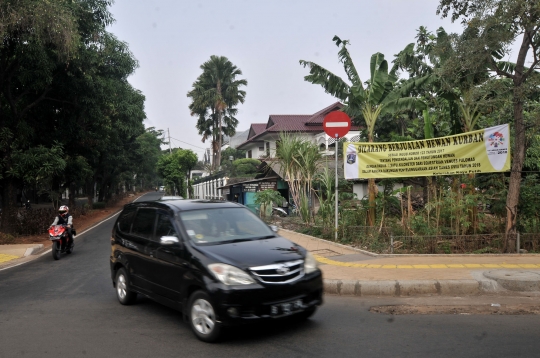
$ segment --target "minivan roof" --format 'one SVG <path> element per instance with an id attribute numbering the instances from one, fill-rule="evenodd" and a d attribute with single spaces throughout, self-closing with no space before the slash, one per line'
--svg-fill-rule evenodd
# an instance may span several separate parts
<path id="1" fill-rule="evenodd" d="M 176 200 L 172 200 L 160 201 L 158 200 L 135 202 L 127 205 L 140 206 L 146 206 L 161 207 L 165 206 L 170 208 L 176 211 L 185 211 L 202 209 L 223 208 L 232 207 L 230 208 L 241 207 L 243 206 L 239 204 L 234 202 L 223 201 L 219 200 L 211 200 L 197 199 L 193 200 L 185 199 L 180 199 Z"/>

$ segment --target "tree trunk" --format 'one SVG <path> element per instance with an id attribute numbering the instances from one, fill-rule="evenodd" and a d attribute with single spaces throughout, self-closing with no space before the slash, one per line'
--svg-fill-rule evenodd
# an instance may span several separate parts
<path id="1" fill-rule="evenodd" d="M 71 208 L 75 208 L 76 205 L 75 200 L 75 185 L 72 183 L 70 183 L 69 187 L 68 202 L 68 206 Z"/>
<path id="2" fill-rule="evenodd" d="M 370 178 L 369 180 L 368 178 L 369 207 L 368 214 L 368 226 L 375 226 L 376 220 L 376 201 L 377 187 L 375 183 L 375 179 L 374 178 Z"/>
<path id="3" fill-rule="evenodd" d="M 87 180 L 86 183 L 86 187 L 87 201 L 90 208 L 92 208 L 93 204 L 94 196 L 94 181 L 92 177 L 92 180 Z"/>
<path id="4" fill-rule="evenodd" d="M 221 158 L 222 138 L 222 117 L 221 112 L 218 112 L 218 146 L 216 156 L 216 164 L 215 168 L 217 172 L 218 171 L 220 167 L 221 163 Z"/>
<path id="5" fill-rule="evenodd" d="M 368 178 L 368 194 L 369 206 L 367 218 L 368 224 L 368 226 L 375 226 L 376 222 L 376 203 L 377 187 L 375 183 L 375 179 L 374 178 L 370 178 L 369 180 Z M 369 142 L 373 142 L 373 139 L 371 135 L 369 137 Z M 337 142 L 336 144 L 336 150 L 337 148 Z"/>
<path id="6" fill-rule="evenodd" d="M 0 225 L 1 232 L 8 234 L 17 234 L 17 222 L 16 217 L 17 213 L 16 196 L 16 191 L 14 183 L 14 179 L 8 177 L 4 177 L 4 179 L 0 181 L 2 189 L 2 204 L 1 227 Z"/>
<path id="7" fill-rule="evenodd" d="M 478 206 L 477 208 L 478 203 L 474 204 L 468 208 L 469 220 L 471 224 L 469 231 L 473 230 L 472 231 L 473 234 L 476 234 L 478 227 Z M 475 184 L 475 174 L 471 172 L 468 176 L 470 184 L 469 191 L 470 195 L 475 195 L 476 193 Z"/>
<path id="8" fill-rule="evenodd" d="M 519 200 L 521 177 L 521 173 L 525 156 L 525 130 L 523 120 L 523 102 L 519 93 L 520 87 L 514 88 L 514 126 L 515 134 L 513 160 L 512 164 L 508 191 L 506 203 L 507 214 L 506 225 L 506 233 L 505 252 L 514 252 L 516 247 L 515 243 L 517 231 L 517 215 Z"/>
<path id="9" fill-rule="evenodd" d="M 523 120 L 523 100 L 521 91 L 523 82 L 527 79 L 523 75 L 524 69 L 524 65 L 529 47 L 533 40 L 529 32 L 525 32 L 520 49 L 513 78 L 514 91 L 513 96 L 514 122 L 514 127 L 515 135 L 513 160 L 512 164 L 506 204 L 507 213 L 506 226 L 506 231 L 505 252 L 514 252 L 517 229 L 517 215 L 519 200 L 521 177 L 521 173 L 525 156 L 525 128 Z"/>

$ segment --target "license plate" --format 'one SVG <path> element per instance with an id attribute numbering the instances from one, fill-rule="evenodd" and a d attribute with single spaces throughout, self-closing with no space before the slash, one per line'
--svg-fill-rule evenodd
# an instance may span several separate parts
<path id="1" fill-rule="evenodd" d="M 289 302 L 273 305 L 271 307 L 271 315 L 274 316 L 287 315 L 303 309 L 303 303 L 301 299 L 297 300 L 296 300 Z"/>

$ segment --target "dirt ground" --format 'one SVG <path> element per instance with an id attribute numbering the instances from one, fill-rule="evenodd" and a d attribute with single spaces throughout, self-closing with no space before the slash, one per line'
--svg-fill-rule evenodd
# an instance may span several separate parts
<path id="1" fill-rule="evenodd" d="M 370 308 L 370 312 L 395 315 L 428 315 L 439 314 L 474 315 L 540 315 L 540 306 L 536 305 L 533 306 L 525 304 L 484 304 L 482 305 L 400 305 L 374 306 Z"/>
<path id="2" fill-rule="evenodd" d="M 142 194 L 136 194 L 133 196 L 127 197 L 113 205 L 103 209 L 89 211 L 86 215 L 83 215 L 73 219 L 74 226 L 79 234 L 80 233 L 92 226 L 122 209 L 124 205 L 133 201 Z M 50 247 L 52 242 L 48 238 L 48 234 L 45 233 L 40 235 L 22 236 L 16 238 L 16 244 L 43 244 L 45 248 Z M 51 223 L 52 221 L 54 218 L 51 218 Z"/>

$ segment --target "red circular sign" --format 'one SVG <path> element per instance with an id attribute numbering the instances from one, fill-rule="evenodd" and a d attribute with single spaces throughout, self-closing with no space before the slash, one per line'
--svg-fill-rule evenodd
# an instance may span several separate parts
<path id="1" fill-rule="evenodd" d="M 339 137 L 340 138 L 344 137 L 349 131 L 351 127 L 351 120 L 349 116 L 345 113 L 340 111 L 334 111 L 326 115 L 323 121 L 324 130 L 326 134 L 333 138 Z"/>

